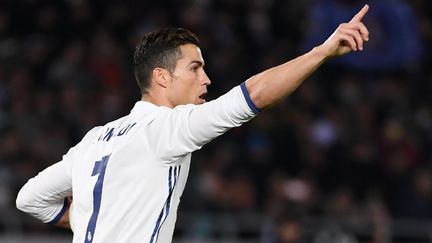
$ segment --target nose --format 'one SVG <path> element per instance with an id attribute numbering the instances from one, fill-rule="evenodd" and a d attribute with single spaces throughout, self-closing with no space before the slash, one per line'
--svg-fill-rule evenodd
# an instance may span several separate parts
<path id="1" fill-rule="evenodd" d="M 203 83 L 202 81 L 203 85 L 210 85 L 211 83 L 211 82 L 205 71 L 202 73 L 204 74 L 203 77 Z"/>

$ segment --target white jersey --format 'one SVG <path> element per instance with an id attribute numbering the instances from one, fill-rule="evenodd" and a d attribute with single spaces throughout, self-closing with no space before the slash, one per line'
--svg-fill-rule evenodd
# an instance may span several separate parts
<path id="1" fill-rule="evenodd" d="M 171 242 L 180 198 L 185 186 L 190 165 L 191 153 L 233 127 L 237 127 L 253 118 L 258 111 L 251 101 L 243 83 L 217 99 L 201 105 L 182 105 L 172 109 L 141 101 L 137 102 L 129 115 L 109 123 L 102 127 L 97 127 L 88 132 L 82 141 L 68 151 L 61 161 L 49 167 L 27 182 L 17 197 L 17 207 L 47 223 L 59 221 L 68 205 L 65 197 L 73 195 L 73 205 L 70 212 L 70 221 L 74 234 L 73 243 L 102 243 L 113 242 L 118 243 L 153 242 L 164 243 Z"/>

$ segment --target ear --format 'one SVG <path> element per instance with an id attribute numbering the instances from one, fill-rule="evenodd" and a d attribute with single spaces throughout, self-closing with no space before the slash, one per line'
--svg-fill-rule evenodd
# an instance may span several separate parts
<path id="1" fill-rule="evenodd" d="M 154 68 L 152 74 L 153 78 L 157 84 L 165 88 L 168 86 L 170 78 L 171 78 L 169 71 L 163 68 Z"/>

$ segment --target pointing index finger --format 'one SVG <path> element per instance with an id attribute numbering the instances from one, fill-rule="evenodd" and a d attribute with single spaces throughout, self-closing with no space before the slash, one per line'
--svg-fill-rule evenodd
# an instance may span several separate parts
<path id="1" fill-rule="evenodd" d="M 367 13 L 369 9 L 369 5 L 368 4 L 364 4 L 366 5 L 352 18 L 350 22 L 360 22 L 366 14 Z"/>

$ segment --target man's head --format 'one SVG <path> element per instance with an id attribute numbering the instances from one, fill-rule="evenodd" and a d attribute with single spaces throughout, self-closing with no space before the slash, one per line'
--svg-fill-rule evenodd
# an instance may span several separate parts
<path id="1" fill-rule="evenodd" d="M 203 69 L 204 63 L 199 46 L 199 40 L 193 33 L 187 30 L 179 28 L 166 28 L 146 34 L 136 48 L 134 55 L 135 76 L 141 91 L 143 97 L 149 97 L 151 100 L 159 105 L 166 105 L 170 107 L 174 107 L 181 104 L 187 104 L 191 103 L 196 104 L 205 103 L 204 96 L 207 91 L 206 86 L 210 84 L 208 78 Z"/>

